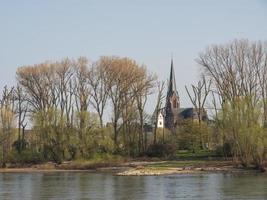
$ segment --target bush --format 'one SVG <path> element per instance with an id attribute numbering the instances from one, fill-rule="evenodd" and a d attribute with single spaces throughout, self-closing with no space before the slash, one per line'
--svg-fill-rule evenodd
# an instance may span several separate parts
<path id="1" fill-rule="evenodd" d="M 228 157 L 232 157 L 232 150 L 233 152 L 232 148 L 232 145 L 229 143 L 224 143 L 223 146 L 218 146 L 215 151 L 216 155 L 221 156 Z"/>
<path id="2" fill-rule="evenodd" d="M 45 160 L 44 159 L 41 153 L 29 150 L 24 150 L 20 153 L 19 153 L 15 150 L 14 150 L 10 152 L 7 159 L 8 162 L 14 164 L 36 164 L 41 163 Z"/>
<path id="3" fill-rule="evenodd" d="M 60 145 L 54 144 L 56 145 L 44 145 L 44 147 L 43 154 L 45 159 L 51 161 L 52 161 L 58 164 L 62 164 L 61 163 L 63 159 L 62 149 L 58 146 Z"/>
<path id="4" fill-rule="evenodd" d="M 168 144 L 153 144 L 149 146 L 147 150 L 147 156 L 152 157 L 170 157 L 175 155 L 176 151 L 176 149 L 174 145 Z"/>
<path id="5" fill-rule="evenodd" d="M 13 148 L 17 150 L 17 152 L 19 152 L 23 150 L 25 150 L 28 145 L 28 142 L 24 139 L 20 139 L 22 140 L 17 140 L 13 143 L 12 147 L 13 145 Z"/>

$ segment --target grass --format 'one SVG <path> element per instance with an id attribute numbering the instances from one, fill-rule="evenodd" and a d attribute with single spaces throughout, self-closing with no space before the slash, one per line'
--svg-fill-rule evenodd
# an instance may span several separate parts
<path id="1" fill-rule="evenodd" d="M 196 160 L 193 160 L 189 161 L 168 161 L 159 163 L 155 163 L 151 164 L 145 166 L 145 168 L 155 170 L 166 170 L 172 168 L 204 168 L 215 167 L 219 167 L 232 166 L 232 163 L 229 161 L 218 161 Z"/>
<path id="2" fill-rule="evenodd" d="M 184 167 L 193 166 L 206 163 L 208 161 L 198 160 L 193 160 L 191 161 L 169 161 L 157 163 L 147 165 L 147 167 L 166 168 L 179 167 Z"/>
<path id="3" fill-rule="evenodd" d="M 125 158 L 122 157 L 117 155 L 105 154 L 95 154 L 92 158 L 87 160 L 83 159 L 79 159 L 72 161 L 68 163 L 62 164 L 57 167 L 60 169 L 65 169 L 84 170 L 92 170 L 96 169 L 100 167 L 109 167 L 118 166 L 122 163 L 125 162 Z"/>
<path id="4" fill-rule="evenodd" d="M 48 168 L 52 168 L 64 170 L 94 170 L 99 168 L 108 167 L 115 167 L 124 166 L 127 161 L 135 162 L 150 161 L 155 163 L 144 164 L 144 168 L 154 169 L 158 169 L 163 170 L 169 168 L 197 167 L 219 165 L 223 164 L 222 159 L 217 157 L 216 153 L 214 151 L 200 150 L 195 153 L 188 151 L 182 150 L 184 151 L 178 151 L 176 155 L 174 160 L 169 160 L 165 161 L 160 158 L 145 158 L 145 160 L 142 158 L 137 158 L 136 160 L 128 159 L 122 156 L 110 154 L 95 154 L 89 159 L 79 159 L 62 163 L 58 165 L 51 163 L 44 163 L 39 166 L 44 169 Z"/>
<path id="5" fill-rule="evenodd" d="M 194 153 L 190 151 L 184 150 L 179 150 L 176 155 L 176 159 L 171 161 L 167 161 L 150 164 L 146 165 L 145 167 L 153 169 L 160 169 L 175 168 L 196 167 L 205 167 L 214 166 L 229 165 L 229 163 L 224 161 L 217 155 L 215 151 L 205 150 L 200 150 Z"/>
<path id="6" fill-rule="evenodd" d="M 216 158 L 220 157 L 215 151 L 205 150 L 200 150 L 194 153 L 190 151 L 185 150 L 182 150 L 178 151 L 176 155 L 178 159 L 184 160 L 197 159 L 211 159 L 216 157 Z"/>

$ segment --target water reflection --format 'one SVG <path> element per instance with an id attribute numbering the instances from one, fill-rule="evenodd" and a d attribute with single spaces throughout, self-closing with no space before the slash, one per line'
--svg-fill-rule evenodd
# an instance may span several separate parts
<path id="1" fill-rule="evenodd" d="M 267 175 L 233 175 L 213 174 L 191 175 L 184 175 L 136 177 L 121 177 L 106 173 L 97 174 L 91 173 L 58 172 L 56 173 L 22 173 L 0 174 L 0 199 L 20 199 L 25 200 L 36 199 L 56 199 L 90 199 L 94 200 L 99 199 L 117 200 L 146 199 L 203 199 L 207 200 L 220 199 L 267 199 Z"/>

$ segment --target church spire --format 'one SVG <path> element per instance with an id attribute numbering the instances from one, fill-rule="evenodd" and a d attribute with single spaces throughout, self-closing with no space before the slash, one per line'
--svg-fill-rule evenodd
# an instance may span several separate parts
<path id="1" fill-rule="evenodd" d="M 171 66 L 170 75 L 168 89 L 167 96 L 172 96 L 174 94 L 178 95 L 177 92 L 176 85 L 175 74 L 173 64 L 173 57 L 171 60 Z"/>
<path id="2" fill-rule="evenodd" d="M 165 115 L 165 127 L 171 130 L 173 130 L 178 123 L 179 113 L 180 103 L 178 93 L 176 88 L 175 71 L 174 73 L 173 59 L 171 59 L 171 66 L 169 82 L 167 94 L 166 98 Z"/>

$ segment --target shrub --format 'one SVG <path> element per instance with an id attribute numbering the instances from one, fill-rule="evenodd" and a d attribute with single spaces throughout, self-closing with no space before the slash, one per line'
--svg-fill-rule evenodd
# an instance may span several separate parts
<path id="1" fill-rule="evenodd" d="M 15 150 L 14 150 L 10 152 L 7 159 L 8 162 L 14 164 L 36 164 L 41 163 L 45 160 L 44 159 L 41 153 L 34 151 L 28 150 L 24 150 L 20 153 L 19 153 Z"/>
<path id="2" fill-rule="evenodd" d="M 149 146 L 147 150 L 147 156 L 152 157 L 170 157 L 175 155 L 176 149 L 174 145 L 170 144 L 153 144 Z"/>
<path id="3" fill-rule="evenodd" d="M 16 149 L 19 153 L 21 150 L 25 150 L 28 145 L 28 142 L 24 139 L 20 139 L 22 140 L 17 140 L 12 144 L 14 145 L 12 145 L 14 149 Z"/>
<path id="4" fill-rule="evenodd" d="M 54 142 L 54 145 L 44 145 L 43 154 L 45 159 L 51 161 L 52 161 L 58 164 L 62 164 L 61 163 L 63 159 L 62 149 L 61 149 L 59 145 Z"/>
<path id="5" fill-rule="evenodd" d="M 233 152 L 232 148 L 232 145 L 229 143 L 224 143 L 223 146 L 218 146 L 215 151 L 216 155 L 221 156 L 228 157 L 232 157 L 232 150 Z"/>

